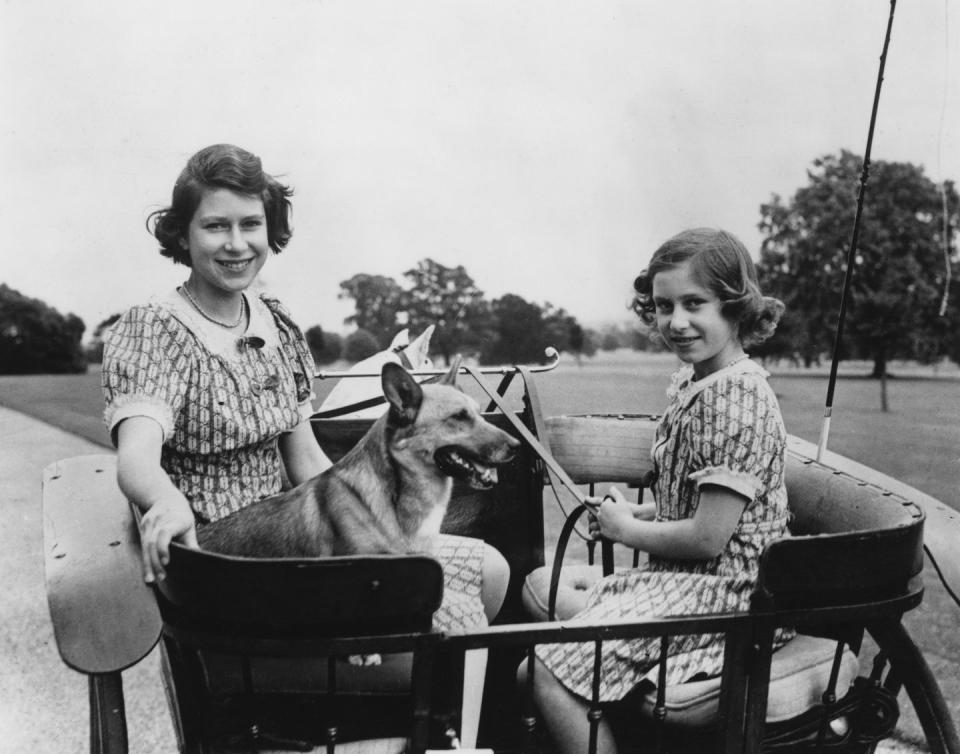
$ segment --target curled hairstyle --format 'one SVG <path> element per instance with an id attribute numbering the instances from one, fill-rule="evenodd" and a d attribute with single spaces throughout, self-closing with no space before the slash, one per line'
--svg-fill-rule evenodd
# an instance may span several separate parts
<path id="1" fill-rule="evenodd" d="M 647 268 L 634 281 L 635 297 L 631 307 L 650 331 L 652 337 L 659 337 L 656 326 L 656 307 L 653 298 L 653 280 L 657 274 L 689 262 L 691 271 L 698 284 L 714 293 L 721 303 L 721 314 L 737 326 L 738 338 L 744 347 L 762 342 L 772 335 L 784 311 L 784 304 L 777 299 L 763 296 L 759 288 L 755 265 L 741 241 L 726 231 L 707 228 L 697 228 L 684 231 L 665 242 L 656 250 Z"/>
<path id="2" fill-rule="evenodd" d="M 187 237 L 189 225 L 206 190 L 227 189 L 236 193 L 260 198 L 263 202 L 269 247 L 277 254 L 286 246 L 292 235 L 290 224 L 292 190 L 263 171 L 260 158 L 237 146 L 226 144 L 218 144 L 201 149 L 190 158 L 174 185 L 170 207 L 152 212 L 147 219 L 147 228 L 161 244 L 160 253 L 178 263 L 191 266 L 189 252 L 181 246 L 181 240 Z"/>

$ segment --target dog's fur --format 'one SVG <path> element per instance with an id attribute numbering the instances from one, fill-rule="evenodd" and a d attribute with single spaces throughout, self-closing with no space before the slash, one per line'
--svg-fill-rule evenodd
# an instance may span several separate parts
<path id="1" fill-rule="evenodd" d="M 401 553 L 429 552 L 449 503 L 454 477 L 465 479 L 474 487 L 485 488 L 497 482 L 496 467 L 511 460 L 520 442 L 482 418 L 475 401 L 454 386 L 459 366 L 458 359 L 439 383 L 419 385 L 399 364 L 385 363 L 380 380 L 390 409 L 380 417 L 352 450 L 325 472 L 293 489 L 265 499 L 219 521 L 201 527 L 198 536 L 201 548 L 228 554 L 256 557 L 306 557 L 371 553 Z"/>

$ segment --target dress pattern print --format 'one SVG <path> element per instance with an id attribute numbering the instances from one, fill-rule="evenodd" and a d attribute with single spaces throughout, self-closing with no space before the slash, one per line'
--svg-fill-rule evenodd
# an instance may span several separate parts
<path id="1" fill-rule="evenodd" d="M 766 379 L 767 373 L 752 361 L 739 361 L 696 382 L 691 366 L 684 367 L 675 374 L 668 392 L 669 404 L 657 427 L 652 453 L 656 475 L 653 490 L 656 502 L 656 521 L 672 521 L 690 518 L 700 504 L 699 487 L 704 484 L 719 485 L 739 493 L 749 500 L 731 539 L 718 557 L 704 562 L 651 556 L 645 566 L 612 574 L 598 581 L 588 592 L 586 606 L 573 620 L 600 623 L 615 620 L 640 620 L 651 617 L 746 610 L 757 579 L 760 553 L 767 543 L 787 535 L 788 510 L 784 474 L 786 435 L 776 398 Z M 619 700 L 645 679 L 655 681 L 660 651 L 659 637 L 603 642 L 600 700 Z M 677 684 L 697 676 L 714 676 L 722 671 L 724 646 L 722 634 L 678 636 L 669 640 L 666 683 Z M 586 699 L 592 695 L 594 644 L 546 644 L 537 648 L 537 655 L 567 688 Z M 778 646 L 788 641 L 794 632 L 782 629 L 775 638 Z"/>
<path id="2" fill-rule="evenodd" d="M 197 316 L 175 291 L 168 298 L 129 309 L 107 334 L 102 382 L 106 405 L 105 421 L 112 434 L 121 420 L 137 415 L 155 418 L 164 432 L 161 465 L 192 505 L 199 523 L 215 521 L 281 489 L 282 477 L 277 442 L 280 435 L 293 429 L 313 412 L 310 403 L 314 362 L 301 333 L 280 303 L 267 297 L 250 298 L 250 327 L 245 341 Z M 255 336 L 264 343 L 259 348 L 246 345 Z"/>
<path id="3" fill-rule="evenodd" d="M 314 362 L 303 335 L 281 303 L 267 296 L 248 296 L 250 323 L 242 339 L 200 317 L 177 291 L 128 310 L 106 335 L 101 384 L 105 400 L 104 420 L 116 445 L 116 428 L 122 420 L 134 416 L 152 417 L 162 429 L 161 466 L 191 504 L 198 524 L 211 523 L 282 490 L 283 478 L 277 439 L 311 417 Z M 443 565 L 445 586 L 443 603 L 435 615 L 435 624 L 445 631 L 487 624 L 480 595 L 485 544 L 474 538 L 440 535 L 433 554 Z"/>

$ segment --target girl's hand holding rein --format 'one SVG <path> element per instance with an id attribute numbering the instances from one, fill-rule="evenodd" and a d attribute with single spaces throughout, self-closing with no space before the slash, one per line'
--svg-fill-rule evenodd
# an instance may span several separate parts
<path id="1" fill-rule="evenodd" d="M 590 515 L 589 532 L 594 539 L 601 537 L 662 557 L 698 560 L 707 560 L 717 557 L 724 549 L 735 531 L 748 499 L 726 488 L 714 485 L 704 485 L 700 491 L 700 504 L 691 518 L 673 521 L 655 520 L 654 503 L 639 505 L 628 503 L 620 491 L 613 486 L 603 499 L 587 498 L 588 502 L 599 502 L 599 506 Z"/>
<path id="2" fill-rule="evenodd" d="M 626 510 L 633 519 L 641 521 L 654 521 L 656 516 L 656 505 L 652 502 L 641 504 L 629 502 L 618 488 L 610 487 L 608 493 L 603 497 L 586 497 L 585 502 L 591 509 L 588 526 L 592 539 L 598 539 L 602 536 L 611 539 L 617 539 L 612 534 L 601 530 L 600 524 L 597 517 L 600 508 L 604 503 L 618 505 L 620 509 L 613 515 L 620 517 Z"/>

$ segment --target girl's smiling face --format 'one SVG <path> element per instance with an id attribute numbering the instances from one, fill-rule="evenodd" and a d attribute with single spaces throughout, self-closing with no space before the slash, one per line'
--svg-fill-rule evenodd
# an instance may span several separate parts
<path id="1" fill-rule="evenodd" d="M 217 298 L 242 292 L 253 282 L 266 260 L 269 250 L 267 227 L 263 202 L 259 197 L 236 193 L 227 189 L 218 188 L 205 191 L 189 225 L 186 238 L 181 239 L 181 245 L 189 251 L 192 270 L 191 280 L 196 293 Z"/>
<path id="2" fill-rule="evenodd" d="M 713 292 L 701 285 L 694 275 L 688 261 L 655 274 L 652 283 L 652 296 L 656 309 L 657 328 L 665 343 L 682 361 L 693 365 L 695 376 L 700 379 L 722 368 L 735 359 L 744 355 L 736 324 L 723 315 L 721 301 Z"/>

